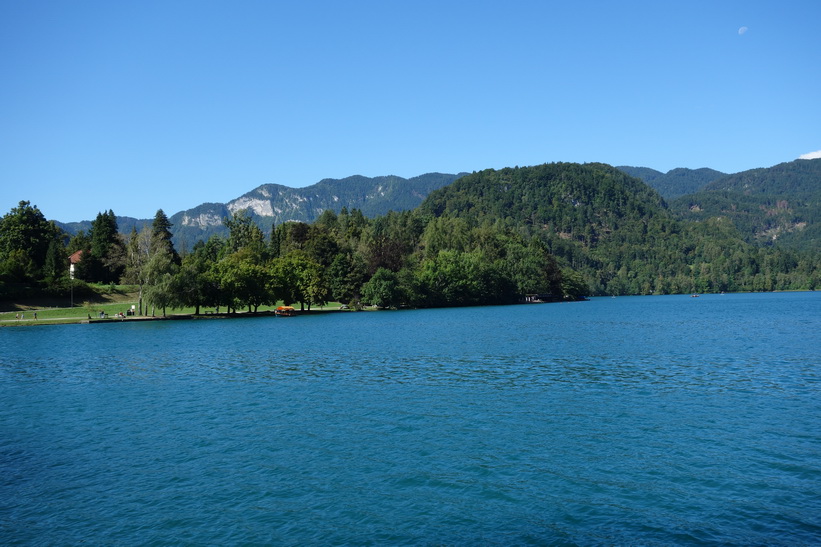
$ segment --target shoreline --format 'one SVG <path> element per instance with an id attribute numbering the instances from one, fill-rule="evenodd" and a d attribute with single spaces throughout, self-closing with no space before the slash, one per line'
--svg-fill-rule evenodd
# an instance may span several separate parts
<path id="1" fill-rule="evenodd" d="M 107 317 L 103 318 L 95 317 L 90 318 L 72 317 L 37 318 L 29 317 L 22 319 L 6 319 L 0 320 L 0 327 L 61 325 L 72 324 L 111 324 L 133 322 L 196 320 L 253 318 L 257 317 L 284 317 L 271 310 L 264 311 L 231 313 L 226 312 L 193 314 L 194 313 L 170 314 L 163 316 L 145 316 Z M 316 315 L 332 313 L 348 312 L 353 310 L 335 309 L 318 310 L 296 310 L 288 317 L 296 317 L 302 315 Z"/>

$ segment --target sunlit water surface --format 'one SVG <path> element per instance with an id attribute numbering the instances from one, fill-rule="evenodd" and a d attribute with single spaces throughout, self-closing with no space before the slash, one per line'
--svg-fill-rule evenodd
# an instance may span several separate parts
<path id="1" fill-rule="evenodd" d="M 812 544 L 821 542 L 821 292 L 592 299 L 582 303 L 265 318 L 0 328 L 0 543 L 67 544 L 459 544 L 628 543 Z"/>

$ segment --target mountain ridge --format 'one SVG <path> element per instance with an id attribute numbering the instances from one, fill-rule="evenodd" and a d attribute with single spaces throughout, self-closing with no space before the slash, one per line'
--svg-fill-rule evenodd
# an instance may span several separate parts
<path id="1" fill-rule="evenodd" d="M 171 232 L 177 245 L 189 247 L 199 240 L 207 239 L 213 235 L 227 235 L 227 230 L 223 224 L 223 219 L 242 209 L 246 209 L 263 230 L 268 231 L 275 225 L 290 221 L 312 222 L 323 212 L 328 209 L 338 213 L 342 208 L 358 209 L 367 217 L 379 216 L 392 210 L 399 211 L 414 209 L 433 190 L 451 183 L 465 173 L 451 174 L 432 172 L 406 179 L 395 175 L 369 177 L 354 175 L 340 179 L 326 178 L 310 186 L 295 188 L 273 183 L 263 184 L 225 203 L 207 202 L 170 215 L 169 219 L 172 224 Z M 152 223 L 152 219 L 139 219 L 117 216 L 118 225 L 120 233 L 130 233 L 133 227 L 137 231 Z M 88 231 L 91 227 L 91 220 L 69 223 L 55 222 L 59 226 L 72 236 L 81 230 Z"/>
<path id="2" fill-rule="evenodd" d="M 658 192 L 677 219 L 699 222 L 716 217 L 730 217 L 751 244 L 781 244 L 797 248 L 821 246 L 821 159 L 784 162 L 774 166 L 727 174 L 708 168 L 676 168 L 665 173 L 646 167 L 619 166 L 613 168 L 640 181 Z M 418 207 L 431 192 L 449 185 L 468 174 L 428 173 L 407 179 L 392 175 L 373 177 L 355 175 L 339 179 L 325 178 L 310 186 L 295 188 L 273 183 L 263 184 L 226 203 L 208 202 L 169 216 L 175 243 L 183 249 L 214 235 L 227 235 L 223 219 L 244 208 L 266 233 L 278 224 L 289 221 L 312 222 L 325 210 L 358 209 L 367 217 L 376 217 L 391 211 L 404 211 Z M 152 219 L 117 217 L 119 231 L 125 234 L 151 224 Z M 56 223 L 70 234 L 91 228 L 91 220 L 72 223 Z"/>
<path id="3" fill-rule="evenodd" d="M 750 239 L 728 214 L 708 214 L 698 219 L 684 218 L 666 204 L 658 192 L 642 181 L 606 164 L 558 164 L 521 168 L 491 169 L 468 175 L 448 186 L 431 193 L 419 210 L 436 218 L 444 218 L 457 230 L 460 222 L 471 229 L 502 225 L 525 237 L 539 239 L 553 256 L 582 275 L 594 294 L 636 294 L 788 289 L 816 285 L 818 253 L 798 254 L 785 247 L 766 249 L 761 241 Z M 797 274 L 792 279 L 778 276 L 789 271 Z"/>
<path id="4" fill-rule="evenodd" d="M 679 197 L 669 202 L 670 209 L 680 220 L 698 222 L 717 217 L 729 218 L 750 243 L 769 245 L 778 244 L 789 248 L 821 250 L 821 159 L 800 159 L 775 165 L 769 168 L 759 168 L 728 175 L 707 184 L 697 192 Z"/>
<path id="5" fill-rule="evenodd" d="M 664 173 L 650 168 L 644 167 L 616 166 L 616 168 L 634 177 L 638 178 L 659 192 L 665 200 L 673 199 L 687 194 L 694 193 L 707 184 L 726 176 L 728 174 L 709 168 L 700 168 L 696 169 L 684 168 L 676 168 Z"/>

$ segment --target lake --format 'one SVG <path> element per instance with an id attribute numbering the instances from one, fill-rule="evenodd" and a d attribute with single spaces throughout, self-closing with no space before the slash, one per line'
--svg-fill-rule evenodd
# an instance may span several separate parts
<path id="1" fill-rule="evenodd" d="M 301 316 L 4 328 L 0 329 L 0 544 L 431 544 L 454 545 L 591 544 L 818 544 L 821 532 L 821 293 L 792 293 L 600 298 L 576 303 Z"/>

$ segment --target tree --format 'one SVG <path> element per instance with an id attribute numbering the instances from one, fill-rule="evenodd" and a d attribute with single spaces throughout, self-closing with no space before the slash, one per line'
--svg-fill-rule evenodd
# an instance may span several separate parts
<path id="1" fill-rule="evenodd" d="M 169 229 L 172 225 L 163 211 L 159 209 L 155 215 L 150 231 L 146 230 L 139 236 L 135 237 L 136 233 L 133 229 L 126 255 L 126 278 L 132 282 L 136 281 L 140 286 L 140 314 L 142 314 L 142 299 L 145 298 L 147 305 L 152 305 L 152 316 L 154 307 L 162 308 L 164 316 L 167 307 L 176 303 L 177 294 L 173 280 L 174 274 L 178 271 L 181 260 L 173 246 L 171 233 Z"/>
<path id="2" fill-rule="evenodd" d="M 138 314 L 143 316 L 143 307 L 144 287 L 146 283 L 146 273 L 145 266 L 150 258 L 152 233 L 150 228 L 146 226 L 139 234 L 134 226 L 126 244 L 126 251 L 125 266 L 122 280 L 127 283 L 139 285 L 139 294 L 138 299 L 139 307 Z"/>
<path id="3" fill-rule="evenodd" d="M 481 250 L 465 253 L 449 250 L 443 250 L 433 259 L 426 259 L 421 263 L 417 277 L 418 294 L 421 299 L 420 304 L 428 306 L 462 306 L 509 303 L 516 301 L 518 296 L 515 285 L 507 273 L 504 260 L 489 261 Z"/>
<path id="4" fill-rule="evenodd" d="M 250 248 L 257 257 L 261 259 L 264 249 L 264 236 L 261 230 L 254 222 L 247 209 L 241 209 L 232 214 L 232 218 L 227 218 L 223 219 L 224 225 L 229 229 L 230 233 L 228 240 L 228 252 L 236 252 L 244 248 Z"/>
<path id="5" fill-rule="evenodd" d="M 295 251 L 272 262 L 270 269 L 271 283 L 276 300 L 282 300 L 288 306 L 298 301 L 304 311 L 306 304 L 309 311 L 312 305 L 324 305 L 327 301 L 328 289 L 325 282 L 321 265 L 312 260 L 303 252 Z"/>
<path id="6" fill-rule="evenodd" d="M 178 268 L 174 254 L 166 248 L 160 247 L 150 258 L 143 268 L 143 274 L 145 281 L 145 297 L 147 304 L 152 306 L 152 317 L 155 306 L 161 308 L 164 317 L 166 313 L 166 308 L 175 304 L 175 296 L 173 284 L 173 278 Z"/>
<path id="7" fill-rule="evenodd" d="M 248 248 L 244 248 L 223 258 L 216 266 L 220 289 L 221 299 L 234 312 L 239 305 L 248 305 L 248 312 L 256 312 L 260 305 L 272 302 L 270 287 L 270 272 L 255 262 L 252 251 Z"/>
<path id="8" fill-rule="evenodd" d="M 468 249 L 469 233 L 467 224 L 462 218 L 441 217 L 437 217 L 428 222 L 425 228 L 421 243 L 425 250 L 425 257 L 432 258 L 436 257 L 441 250 L 449 250 L 464 251 Z"/>
<path id="9" fill-rule="evenodd" d="M 107 212 L 99 213 L 92 223 L 90 234 L 90 253 L 84 257 L 86 275 L 92 280 L 104 283 L 119 281 L 125 267 L 125 251 L 123 242 L 118 232 L 118 226 L 115 215 L 111 209 Z"/>
<path id="10" fill-rule="evenodd" d="M 331 231 L 325 225 L 313 225 L 310 226 L 304 248 L 310 258 L 324 267 L 329 267 L 339 251 L 339 247 Z"/>
<path id="11" fill-rule="evenodd" d="M 47 252 L 43 271 L 43 275 L 48 285 L 53 287 L 59 285 L 60 281 L 68 277 L 69 267 L 68 257 L 64 246 L 61 241 L 57 239 L 53 239 L 50 243 Z"/>
<path id="12" fill-rule="evenodd" d="M 326 271 L 326 276 L 332 300 L 355 305 L 361 295 L 361 288 L 367 277 L 367 266 L 364 259 L 360 254 L 354 252 L 338 253 Z"/>
<path id="13" fill-rule="evenodd" d="M 165 214 L 161 208 L 156 212 L 151 229 L 151 236 L 149 254 L 153 256 L 156 253 L 161 249 L 163 249 L 169 252 L 174 263 L 178 265 L 180 262 L 180 258 L 173 245 L 172 240 L 172 235 L 169 228 L 173 225 Z"/>
<path id="14" fill-rule="evenodd" d="M 402 301 L 402 297 L 397 274 L 385 268 L 379 268 L 369 281 L 362 286 L 362 292 L 363 300 L 372 305 L 382 308 L 389 308 L 398 307 Z"/>
<path id="15" fill-rule="evenodd" d="M 20 201 L 18 205 L 0 219 L 0 263 L 4 271 L 19 281 L 34 280 L 40 277 L 51 242 L 59 236 L 59 230 L 52 222 L 48 221 L 36 206 L 31 206 L 29 201 Z"/>
<path id="16" fill-rule="evenodd" d="M 509 243 L 505 250 L 506 258 L 505 263 L 511 278 L 516 285 L 517 292 L 521 295 L 534 294 L 549 294 L 557 297 L 562 294 L 561 283 L 561 272 L 552 256 L 547 251 L 546 247 L 540 241 L 533 239 L 527 246 L 519 241 Z"/>
<path id="17" fill-rule="evenodd" d="M 586 284 L 581 274 L 569 269 L 562 270 L 562 279 L 561 284 L 562 294 L 564 298 L 573 300 L 582 299 L 590 293 L 589 287 Z"/>
<path id="18" fill-rule="evenodd" d="M 172 287 L 175 295 L 175 301 L 181 306 L 190 306 L 195 307 L 195 314 L 199 314 L 202 305 L 219 305 L 219 281 L 215 275 L 211 275 L 212 270 L 222 252 L 224 241 L 213 235 L 207 242 L 198 242 L 190 253 L 182 259 L 182 264 L 174 279 Z"/>

